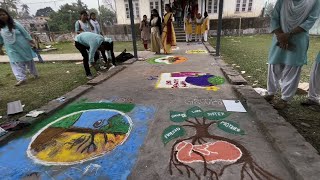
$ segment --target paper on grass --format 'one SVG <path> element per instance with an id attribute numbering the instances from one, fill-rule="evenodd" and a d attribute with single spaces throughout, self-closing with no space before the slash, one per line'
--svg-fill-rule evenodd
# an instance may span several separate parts
<path id="1" fill-rule="evenodd" d="M 232 112 L 247 112 L 240 101 L 238 100 L 223 100 L 224 105 L 227 111 Z"/>

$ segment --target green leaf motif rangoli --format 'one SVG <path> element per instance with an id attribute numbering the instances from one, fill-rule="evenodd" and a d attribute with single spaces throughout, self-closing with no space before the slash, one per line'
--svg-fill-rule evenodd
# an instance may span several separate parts
<path id="1" fill-rule="evenodd" d="M 240 126 L 236 123 L 232 121 L 228 121 L 224 120 L 225 121 L 221 121 L 218 125 L 218 128 L 224 131 L 225 132 L 232 134 L 243 135 L 245 134 L 244 130 L 240 129 Z"/>
<path id="2" fill-rule="evenodd" d="M 209 83 L 211 83 L 213 85 L 221 85 L 225 83 L 225 79 L 224 78 L 219 76 L 216 76 L 208 79 Z"/>
<path id="3" fill-rule="evenodd" d="M 170 120 L 174 122 L 182 122 L 188 119 L 187 115 L 186 114 L 182 112 L 170 111 Z"/>
<path id="4" fill-rule="evenodd" d="M 195 106 L 197 107 L 190 108 L 192 109 L 187 110 L 187 116 L 192 118 L 203 117 L 203 115 L 204 111 L 199 107 Z"/>
<path id="5" fill-rule="evenodd" d="M 185 129 L 181 126 L 175 125 L 171 125 L 173 126 L 170 126 L 163 131 L 162 138 L 163 143 L 166 144 L 172 140 L 185 135 Z"/>
<path id="6" fill-rule="evenodd" d="M 208 119 L 209 120 L 221 120 L 231 115 L 231 113 L 229 112 L 220 111 L 210 110 L 212 111 L 207 111 L 204 113 L 204 117 Z"/>

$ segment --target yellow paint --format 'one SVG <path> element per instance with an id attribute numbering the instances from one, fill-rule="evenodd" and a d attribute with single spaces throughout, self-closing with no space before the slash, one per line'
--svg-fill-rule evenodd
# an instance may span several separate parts
<path id="1" fill-rule="evenodd" d="M 206 90 L 211 91 L 217 92 L 216 91 L 220 90 L 220 88 L 215 86 L 209 86 L 211 87 L 207 87 Z"/>
<path id="2" fill-rule="evenodd" d="M 89 159 L 98 155 L 103 154 L 112 150 L 124 140 L 126 135 L 117 135 L 117 137 L 112 134 L 107 134 L 108 139 L 108 143 L 106 145 L 105 142 L 104 135 L 101 133 L 95 135 L 94 142 L 97 147 L 97 150 L 93 151 L 93 147 L 89 154 L 86 149 L 82 154 L 81 151 L 86 147 L 90 145 L 91 139 L 91 135 L 84 133 L 77 133 L 68 132 L 61 134 L 56 140 L 55 138 L 56 143 L 52 143 L 48 145 L 45 149 L 34 155 L 34 156 L 40 160 L 48 162 L 74 162 Z M 71 148 L 72 143 L 80 137 L 90 140 L 87 142 L 77 150 L 77 149 L 82 143 L 76 145 Z"/>
<path id="3" fill-rule="evenodd" d="M 187 50 L 186 53 L 189 54 L 195 54 L 208 53 L 206 50 Z"/>

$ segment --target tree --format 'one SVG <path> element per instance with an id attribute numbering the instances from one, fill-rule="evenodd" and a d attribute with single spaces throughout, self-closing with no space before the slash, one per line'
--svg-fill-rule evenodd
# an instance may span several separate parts
<path id="1" fill-rule="evenodd" d="M 113 12 L 115 13 L 116 11 L 114 7 L 115 1 L 113 0 L 103 0 L 104 4 L 106 4 L 106 8 L 107 8 Z"/>
<path id="2" fill-rule="evenodd" d="M 88 10 L 88 7 L 80 0 L 78 0 L 76 3 L 72 3 L 71 5 L 67 3 L 67 4 L 60 6 L 60 9 L 56 12 L 54 12 L 50 13 L 50 19 L 48 22 L 49 27 L 51 31 L 56 32 L 69 32 L 74 31 L 74 25 L 77 20 L 79 20 L 80 15 L 80 11 L 84 10 Z"/>
<path id="3" fill-rule="evenodd" d="M 21 0 L 5 0 L 1 2 L 0 3 L 0 7 L 8 11 L 9 14 L 14 18 L 16 18 L 18 15 L 18 9 L 16 5 L 21 2 L 19 1 Z"/>
<path id="4" fill-rule="evenodd" d="M 28 5 L 27 4 L 23 4 L 21 5 L 22 9 L 22 11 L 23 12 L 19 13 L 20 18 L 27 19 L 28 18 L 32 18 L 30 15 L 29 9 L 30 9 Z"/>
<path id="5" fill-rule="evenodd" d="M 53 13 L 55 11 L 50 7 L 45 7 L 47 8 L 38 9 L 35 15 L 36 16 L 40 16 L 49 17 L 50 13 Z"/>
<path id="6" fill-rule="evenodd" d="M 101 16 L 100 14 L 103 23 L 108 25 L 112 25 L 116 23 L 116 13 L 105 6 L 103 4 L 101 7 L 100 5 L 100 10 Z"/>
<path id="7" fill-rule="evenodd" d="M 271 17 L 274 7 L 274 4 L 272 3 L 268 3 L 267 5 L 266 3 L 264 15 L 266 17 Z"/>

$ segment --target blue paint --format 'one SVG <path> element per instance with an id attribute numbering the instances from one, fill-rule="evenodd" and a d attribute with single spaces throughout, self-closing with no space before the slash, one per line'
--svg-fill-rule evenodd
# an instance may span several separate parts
<path id="1" fill-rule="evenodd" d="M 96 111 L 89 111 L 82 113 L 81 117 L 79 119 L 73 126 L 83 128 L 89 128 L 94 129 L 93 124 L 97 121 L 111 118 L 113 116 L 119 114 L 116 112 L 108 111 L 98 110 Z M 104 125 L 107 125 L 108 123 L 108 121 L 104 121 Z"/>
<path id="2" fill-rule="evenodd" d="M 148 131 L 148 124 L 153 118 L 155 111 L 154 107 L 136 106 L 133 111 L 127 114 L 132 120 L 134 125 L 130 135 L 125 143 L 117 147 L 117 148 L 100 158 L 77 165 L 67 166 L 44 166 L 39 164 L 35 164 L 32 160 L 27 157 L 26 152 L 28 146 L 32 138 L 22 138 L 15 140 L 0 148 L 0 168 L 1 180 L 20 179 L 32 173 L 37 172 L 40 174 L 41 179 L 48 180 L 57 179 L 55 180 L 74 179 L 86 179 L 90 180 L 99 179 L 125 180 L 130 173 L 136 161 L 139 154 L 139 150 L 144 141 Z M 91 164 L 96 164 L 102 167 L 96 172 L 94 172 L 83 175 L 85 168 Z"/>

